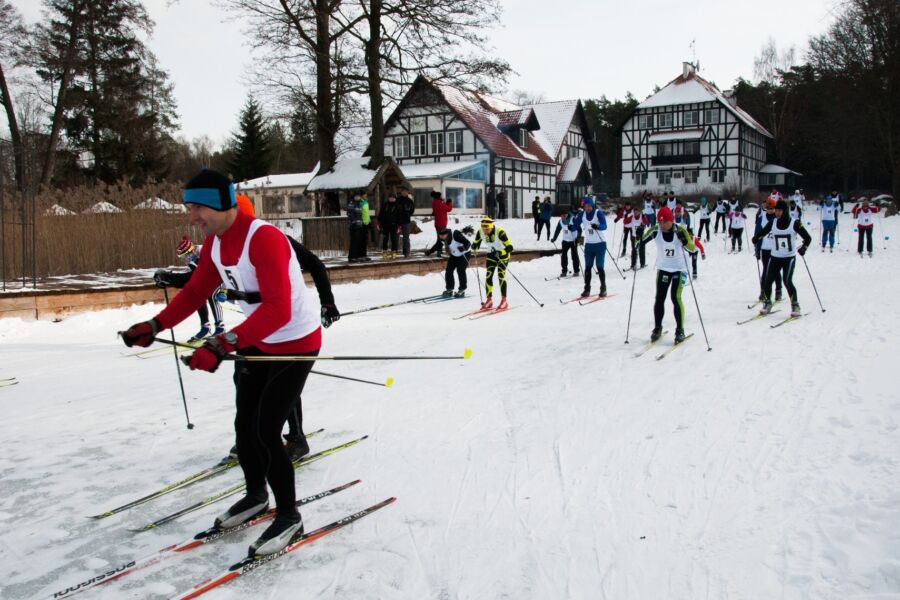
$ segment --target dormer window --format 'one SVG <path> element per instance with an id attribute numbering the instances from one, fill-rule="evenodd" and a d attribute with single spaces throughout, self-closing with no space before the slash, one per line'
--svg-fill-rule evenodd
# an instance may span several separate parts
<path id="1" fill-rule="evenodd" d="M 519 146 L 523 148 L 527 148 L 528 144 L 528 133 L 527 129 L 521 128 L 518 131 L 518 142 Z"/>

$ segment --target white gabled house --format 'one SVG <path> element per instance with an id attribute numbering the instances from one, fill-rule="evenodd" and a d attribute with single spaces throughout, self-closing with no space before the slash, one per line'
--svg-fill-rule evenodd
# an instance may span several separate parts
<path id="1" fill-rule="evenodd" d="M 313 215 L 315 209 L 312 196 L 306 193 L 306 189 L 318 170 L 318 163 L 312 172 L 269 175 L 236 183 L 236 192 L 246 194 L 254 206 L 255 215 L 262 217 L 296 217 Z"/>
<path id="2" fill-rule="evenodd" d="M 535 196 L 550 196 L 552 201 L 569 204 L 573 199 L 589 191 L 594 158 L 586 142 L 590 135 L 580 100 L 519 106 L 488 95 L 436 83 L 420 75 L 385 123 L 385 155 L 394 159 L 412 185 L 417 208 L 424 212 L 430 212 L 432 191 L 437 190 L 453 201 L 456 211 L 466 213 L 484 213 L 487 209 L 487 195 L 492 186 L 497 196 L 502 191 L 506 198 L 507 216 L 524 216 Z"/>
<path id="3" fill-rule="evenodd" d="M 766 164 L 766 141 L 773 135 L 737 105 L 732 93 L 720 91 L 716 86 L 699 76 L 691 63 L 683 63 L 683 73 L 660 90 L 639 104 L 627 121 L 620 127 L 622 159 L 621 196 L 630 196 L 649 191 L 657 193 L 674 189 L 677 195 L 708 191 L 721 194 L 725 190 L 758 189 L 760 169 Z"/>

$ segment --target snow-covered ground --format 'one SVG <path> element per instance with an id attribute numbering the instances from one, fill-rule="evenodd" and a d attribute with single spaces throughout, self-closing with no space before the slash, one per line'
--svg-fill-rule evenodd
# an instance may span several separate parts
<path id="1" fill-rule="evenodd" d="M 374 379 L 397 378 L 393 390 L 312 376 L 304 394 L 306 429 L 326 428 L 311 441 L 313 452 L 366 433 L 369 440 L 297 471 L 298 493 L 305 496 L 360 477 L 364 483 L 302 510 L 308 530 L 393 495 L 397 503 L 210 593 L 210 598 L 600 598 L 623 599 L 900 598 L 900 396 L 893 376 L 900 333 L 896 241 L 884 242 L 877 228 L 874 260 L 846 252 L 853 224 L 845 217 L 837 253 L 821 254 L 817 247 L 806 256 L 827 311 L 821 313 L 803 265 L 795 276 L 806 317 L 776 330 L 768 327 L 786 312 L 737 327 L 758 292 L 754 262 L 748 253 L 726 255 L 720 236 L 710 243 L 695 286 L 711 346 L 708 353 L 691 292 L 686 289 L 687 329 L 697 335 L 662 361 L 631 355 L 652 329 L 653 269 L 638 271 L 629 345 L 624 344 L 631 286 L 608 265 L 611 299 L 588 305 L 558 303 L 580 293 L 579 281 L 543 281 L 559 272 L 557 256 L 513 265 L 512 270 L 546 306 L 540 308 L 510 280 L 511 312 L 475 321 L 451 319 L 475 307 L 478 296 L 431 305 L 415 304 L 345 317 L 326 332 L 324 354 L 447 354 L 473 348 L 471 361 L 318 362 L 320 370 Z M 20 384 L 0 389 L 3 416 L 0 443 L 0 598 L 39 598 L 185 538 L 209 525 L 228 500 L 145 534 L 128 530 L 241 480 L 238 469 L 100 522 L 86 519 L 216 462 L 232 444 L 233 390 L 228 367 L 215 374 L 183 371 L 194 430 L 187 431 L 171 354 L 145 359 L 128 357 L 115 331 L 153 315 L 158 305 L 74 316 L 60 323 L 0 320 L 0 378 L 16 376 Z M 86 593 L 95 598 L 157 598 L 181 592 L 241 558 L 253 531 L 207 546 Z M 443 287 L 439 274 L 336 286 L 335 296 L 344 311 L 437 292 Z M 897 240 L 900 218 L 885 219 L 885 233 Z M 183 340 L 196 326 L 194 317 L 176 330 Z M 674 330 L 670 306 L 664 324 Z"/>

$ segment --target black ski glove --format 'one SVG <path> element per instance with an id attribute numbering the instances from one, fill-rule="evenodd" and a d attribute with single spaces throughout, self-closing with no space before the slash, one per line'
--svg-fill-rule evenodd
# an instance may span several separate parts
<path id="1" fill-rule="evenodd" d="M 804 256 L 806 252 L 807 248 L 807 246 L 806 245 L 799 247 L 798 251 L 797 251 L 800 256 Z"/>
<path id="2" fill-rule="evenodd" d="M 332 324 L 340 319 L 341 314 L 334 304 L 327 304 L 321 306 L 321 323 L 323 327 L 327 328 Z"/>
<path id="3" fill-rule="evenodd" d="M 171 275 L 173 274 L 169 271 L 164 269 L 160 269 L 155 271 L 153 276 L 154 284 L 159 288 L 164 288 L 172 286 Z"/>
<path id="4" fill-rule="evenodd" d="M 599 230 L 599 225 L 595 223 L 593 224 L 591 224 L 591 228 L 595 230 Z"/>

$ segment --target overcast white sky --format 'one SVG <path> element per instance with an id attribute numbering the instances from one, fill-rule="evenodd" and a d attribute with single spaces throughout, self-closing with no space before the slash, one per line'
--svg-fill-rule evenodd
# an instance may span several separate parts
<path id="1" fill-rule="evenodd" d="M 702 75 L 725 90 L 740 76 L 752 79 L 754 58 L 769 37 L 775 38 L 780 49 L 795 45 L 802 54 L 809 36 L 823 32 L 831 22 L 836 0 L 681 0 L 677 5 L 667 0 L 500 0 L 504 7 L 503 24 L 491 37 L 497 55 L 508 60 L 518 74 L 511 79 L 509 88 L 542 93 L 547 100 L 600 97 L 622 98 L 629 90 L 640 100 L 681 72 L 681 62 L 692 58 L 690 43 L 694 38 Z M 189 139 L 206 134 L 221 143 L 233 129 L 248 90 L 245 74 L 252 58 L 242 38 L 241 26 L 206 0 L 181 0 L 169 6 L 169 0 L 145 0 L 145 6 L 157 25 L 149 45 L 173 80 L 182 134 Z M 39 0 L 12 0 L 30 23 L 40 19 Z"/>

